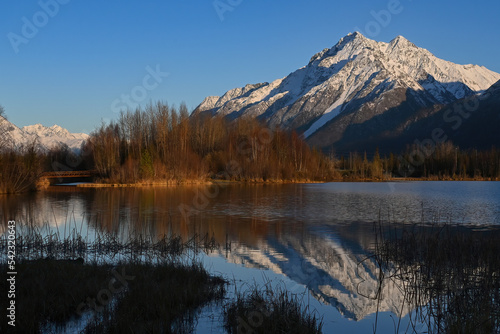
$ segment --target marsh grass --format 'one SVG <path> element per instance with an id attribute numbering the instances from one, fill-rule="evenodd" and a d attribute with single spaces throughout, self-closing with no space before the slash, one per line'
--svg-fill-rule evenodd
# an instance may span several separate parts
<path id="1" fill-rule="evenodd" d="M 111 265 L 81 264 L 77 261 L 66 261 L 41 259 L 18 264 L 18 272 L 16 297 L 18 320 L 15 332 L 22 333 L 35 333 L 46 332 L 47 328 L 62 329 L 67 322 L 78 317 L 79 306 L 84 302 L 86 311 L 94 316 L 85 329 L 85 333 L 189 333 L 192 329 L 194 319 L 198 308 L 214 300 L 221 300 L 225 291 L 225 280 L 211 276 L 197 262 L 190 265 L 167 263 L 154 265 L 142 263 L 117 264 L 116 268 L 133 278 L 128 282 L 126 290 L 111 296 L 116 302 L 102 305 L 97 301 L 95 305 L 103 310 L 90 309 L 87 298 L 95 299 L 108 287 L 113 277 Z M 7 285 L 2 281 L 1 285 L 2 291 L 6 291 Z M 7 271 L 7 267 L 3 265 L 2 270 Z M 2 328 L 2 332 L 6 332 L 7 328 Z M 4 300 L 2 307 L 7 307 Z M 120 286 L 115 281 L 114 286 Z"/>
<path id="2" fill-rule="evenodd" d="M 131 237 L 124 242 L 110 234 L 96 233 L 92 241 L 81 236 L 75 229 L 65 238 L 56 232 L 48 233 L 36 228 L 30 229 L 18 223 L 19 232 L 16 236 L 16 304 L 17 324 L 15 328 L 6 328 L 7 321 L 0 322 L 0 332 L 34 333 L 63 332 L 68 321 L 86 319 L 84 333 L 187 333 L 192 330 L 198 309 L 206 304 L 223 298 L 225 291 L 225 281 L 220 278 L 213 277 L 196 261 L 196 254 L 201 251 L 210 252 L 218 247 L 213 238 L 195 236 L 187 241 L 175 236 L 152 239 L 140 235 Z M 7 240 L 6 235 L 0 239 L 0 252 L 7 255 Z M 130 279 L 124 284 L 117 279 L 116 272 L 126 274 Z M 5 256 L 0 259 L 0 271 L 7 273 L 7 262 Z M 8 291 L 6 278 L 0 281 L 0 291 Z M 0 307 L 7 309 L 7 298 L 1 298 Z"/>
<path id="3" fill-rule="evenodd" d="M 429 333 L 500 333 L 500 230 L 474 230 L 465 227 L 447 225 L 433 226 L 416 225 L 397 233 L 384 233 L 381 229 L 375 249 L 375 257 L 382 271 L 381 280 L 391 279 L 399 285 L 405 296 L 405 302 L 416 309 L 411 315 L 412 324 L 425 323 Z"/>
<path id="4" fill-rule="evenodd" d="M 204 305 L 214 300 L 221 300 L 225 292 L 225 281 L 220 278 L 211 277 L 200 264 L 194 263 L 188 266 L 176 264 L 161 265 L 131 264 L 124 266 L 126 274 L 135 278 L 128 284 L 128 290 L 118 302 L 112 311 L 105 312 L 93 320 L 85 330 L 85 333 L 191 333 L 194 328 L 193 320 L 198 309 Z"/>
<path id="5" fill-rule="evenodd" d="M 64 323 L 75 317 L 78 304 L 90 296 L 96 296 L 99 291 L 108 284 L 110 267 L 106 265 L 87 264 L 83 265 L 76 261 L 61 261 L 41 259 L 37 260 L 19 262 L 16 266 L 18 274 L 16 278 L 16 309 L 17 319 L 16 328 L 6 327 L 6 321 L 0 322 L 0 332 L 38 333 L 51 322 L 55 327 L 63 327 Z M 8 291 L 7 282 L 4 278 L 0 283 L 0 291 Z M 7 308 L 7 298 L 1 298 L 2 310 Z M 3 273 L 8 272 L 6 263 L 2 263 L 0 267 Z"/>
<path id="6" fill-rule="evenodd" d="M 23 225 L 18 222 L 16 238 L 16 256 L 18 260 L 28 260 L 45 258 L 60 259 L 84 258 L 85 262 L 107 263 L 115 263 L 119 261 L 132 262 L 144 262 L 149 263 L 169 261 L 174 261 L 189 255 L 193 256 L 200 252 L 210 253 L 220 247 L 213 236 L 206 235 L 196 235 L 185 241 L 179 236 L 165 235 L 155 238 L 138 233 L 130 235 L 126 240 L 122 240 L 115 234 L 98 231 L 83 236 L 76 227 L 61 235 L 59 229 L 55 231 L 50 229 L 31 225 Z M 0 237 L 0 250 L 3 254 L 7 254 L 7 235 Z"/>
<path id="7" fill-rule="evenodd" d="M 82 227 L 69 230 L 51 229 L 47 226 L 25 225 L 17 223 L 16 256 L 17 286 L 16 297 L 18 321 L 14 333 L 42 333 L 65 332 L 69 322 L 78 323 L 78 331 L 85 333 L 190 333 L 194 331 L 196 319 L 202 307 L 213 302 L 222 302 L 227 284 L 222 278 L 211 276 L 197 260 L 198 251 L 208 253 L 221 248 L 214 238 L 207 235 L 195 236 L 188 240 L 176 236 L 148 237 L 141 234 L 128 236 L 125 241 L 112 234 L 95 231 L 91 236 L 81 234 Z M 257 289 L 246 295 L 238 295 L 237 299 L 222 307 L 226 320 L 225 330 L 231 333 L 238 333 L 238 317 L 252 316 L 252 311 L 264 312 L 263 323 L 255 328 L 255 333 L 321 333 L 322 319 L 310 313 L 298 296 L 279 288 L 274 290 L 267 286 L 263 291 Z M 120 285 L 116 275 L 117 271 L 128 277 L 123 289 L 117 289 Z M 0 240 L 0 252 L 7 255 L 7 239 L 5 234 Z M 5 256 L 0 256 L 0 269 L 7 273 L 7 262 Z M 7 290 L 7 280 L 1 280 L 0 286 L 3 292 Z M 0 302 L 0 306 L 6 308 L 8 302 L 4 297 Z M 0 327 L 0 332 L 5 332 L 8 328 Z M 1 322 L 1 326 L 6 326 L 6 322 Z"/>
<path id="8" fill-rule="evenodd" d="M 299 295 L 293 294 L 284 289 L 278 287 L 274 289 L 267 285 L 263 290 L 256 287 L 245 293 L 237 293 L 236 299 L 225 305 L 224 310 L 224 327 L 228 333 L 283 333 L 311 334 L 322 333 L 323 319 L 312 312 L 305 306 Z"/>

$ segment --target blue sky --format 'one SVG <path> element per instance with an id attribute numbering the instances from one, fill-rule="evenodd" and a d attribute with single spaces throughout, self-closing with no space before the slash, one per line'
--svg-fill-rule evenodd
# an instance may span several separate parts
<path id="1" fill-rule="evenodd" d="M 0 105 L 4 106 L 10 121 L 19 126 L 41 123 L 47 126 L 57 124 L 75 132 L 90 132 L 103 121 L 114 119 L 118 108 L 159 100 L 178 105 L 184 100 L 192 110 L 208 95 L 222 95 L 227 90 L 247 84 L 276 80 L 305 65 L 313 54 L 336 44 L 338 40 L 350 32 L 359 30 L 367 37 L 381 41 L 389 41 L 397 35 L 403 35 L 418 46 L 426 48 L 440 58 L 463 64 L 472 63 L 500 72 L 500 2 L 441 1 L 409 0 L 359 1 L 205 0 L 147 0 L 139 1 L 51 0 L 33 1 L 3 0 L 0 5 Z"/>

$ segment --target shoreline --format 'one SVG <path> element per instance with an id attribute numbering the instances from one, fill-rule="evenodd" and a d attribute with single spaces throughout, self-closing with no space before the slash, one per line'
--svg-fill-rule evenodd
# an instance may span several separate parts
<path id="1" fill-rule="evenodd" d="M 273 185 L 296 184 L 313 184 L 336 183 L 370 183 L 374 182 L 379 183 L 404 182 L 434 182 L 438 181 L 455 182 L 499 182 L 500 178 L 445 178 L 431 177 L 425 178 L 407 177 L 409 178 L 398 177 L 396 178 L 373 179 L 365 178 L 347 178 L 326 180 L 322 181 L 302 179 L 302 180 L 265 180 L 260 179 L 244 180 L 220 180 L 216 179 L 198 180 L 171 180 L 145 181 L 133 183 L 109 183 L 101 181 L 85 183 L 51 184 L 45 184 L 37 188 L 34 192 L 44 191 L 55 187 L 68 186 L 82 189 L 85 188 L 91 189 L 106 188 L 130 188 L 163 187 L 192 186 L 227 185 Z M 9 195 L 9 193 L 0 192 L 0 195 Z"/>
<path id="2" fill-rule="evenodd" d="M 75 186 L 79 188 L 129 188 L 133 187 L 137 188 L 144 187 L 164 187 L 187 186 L 212 185 L 227 185 L 231 184 L 252 185 L 268 185 L 291 184 L 313 184 L 336 183 L 345 183 L 349 182 L 358 183 L 370 183 L 374 182 L 379 183 L 402 182 L 444 182 L 499 182 L 500 178 L 464 178 L 466 179 L 459 178 L 455 179 L 451 178 L 399 178 L 377 179 L 352 179 L 347 178 L 343 179 L 338 179 L 321 181 L 307 180 L 271 180 L 267 181 L 259 180 L 242 180 L 238 181 L 234 180 L 206 180 L 202 181 L 198 180 L 180 181 L 156 181 L 148 182 L 126 183 L 112 183 L 100 182 L 76 184 Z"/>

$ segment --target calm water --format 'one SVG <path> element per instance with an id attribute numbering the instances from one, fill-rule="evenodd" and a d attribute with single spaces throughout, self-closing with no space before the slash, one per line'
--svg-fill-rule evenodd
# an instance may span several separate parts
<path id="1" fill-rule="evenodd" d="M 374 222 L 390 222 L 397 228 L 414 223 L 452 222 L 474 230 L 500 227 L 500 182 L 400 182 L 394 183 L 344 183 L 289 185 L 224 185 L 153 188 L 86 189 L 66 186 L 53 187 L 46 192 L 29 195 L 0 197 L 2 220 L 30 221 L 59 230 L 61 237 L 75 230 L 90 239 L 97 231 L 113 233 L 123 239 L 140 234 L 155 237 L 166 235 L 181 235 L 185 240 L 196 234 L 214 236 L 220 245 L 230 245 L 230 249 L 201 256 L 201 260 L 212 273 L 224 276 L 242 290 L 251 283 L 279 285 L 294 293 L 301 294 L 305 303 L 324 317 L 324 333 L 351 331 L 359 333 L 372 332 L 378 306 L 378 333 L 394 332 L 393 314 L 402 315 L 404 323 L 410 310 L 402 308 L 403 297 L 396 286 L 389 281 L 383 288 L 383 298 L 379 305 L 373 297 L 378 288 L 377 268 L 371 259 L 366 259 L 375 242 Z M 206 307 L 199 316 L 197 329 L 199 333 L 220 333 L 219 309 Z"/>

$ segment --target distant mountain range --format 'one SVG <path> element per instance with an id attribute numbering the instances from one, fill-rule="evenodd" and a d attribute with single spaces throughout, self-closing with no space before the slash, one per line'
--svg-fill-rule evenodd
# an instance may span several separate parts
<path id="1" fill-rule="evenodd" d="M 69 149 L 76 151 L 80 150 L 82 144 L 89 136 L 83 133 L 71 133 L 67 130 L 57 125 L 47 127 L 40 124 L 33 125 L 20 128 L 6 120 L 6 119 L 0 116 L 0 132 L 2 144 L 8 147 L 17 149 L 30 144 L 35 143 L 39 149 L 46 151 L 61 145 L 67 145 Z"/>
<path id="2" fill-rule="evenodd" d="M 220 97 L 214 96 L 207 97 L 192 114 L 223 115 L 232 120 L 242 116 L 256 117 L 271 126 L 295 130 L 303 134 L 309 143 L 326 151 L 334 148 L 338 152 L 373 150 L 378 147 L 381 151 L 400 150 L 417 139 L 431 138 L 433 128 L 452 129 L 445 135 L 454 142 L 469 147 L 489 147 L 493 144 L 500 145 L 500 137 L 496 131 L 487 135 L 483 129 L 499 128 L 499 91 L 492 86 L 500 80 L 500 74 L 478 65 L 459 65 L 437 58 L 427 50 L 418 47 L 400 35 L 388 43 L 373 41 L 356 32 L 346 36 L 330 49 L 325 49 L 312 57 L 307 65 L 281 79 L 230 90 Z M 476 116 L 467 118 L 456 114 L 456 106 L 465 103 L 472 98 L 481 102 L 474 110 Z M 460 126 L 456 127 L 458 117 L 462 117 Z M 489 89 L 488 95 L 480 96 Z"/>

